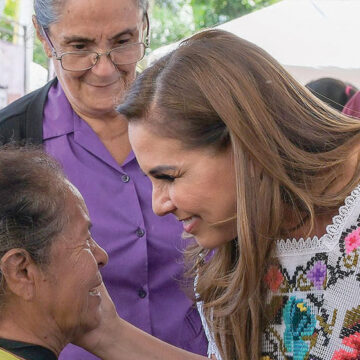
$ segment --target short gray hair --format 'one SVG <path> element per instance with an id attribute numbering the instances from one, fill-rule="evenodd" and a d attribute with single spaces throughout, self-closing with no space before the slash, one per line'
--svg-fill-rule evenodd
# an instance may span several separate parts
<path id="1" fill-rule="evenodd" d="M 59 20 L 60 12 L 60 3 L 65 0 L 34 0 L 34 9 L 37 21 L 39 25 L 43 28 L 48 29 L 51 24 L 56 22 Z"/>
<path id="2" fill-rule="evenodd" d="M 51 24 L 58 21 L 61 14 L 61 8 L 63 4 L 66 0 L 34 0 L 34 9 L 37 21 L 40 26 L 46 29 L 48 29 Z M 143 11 L 144 15 L 148 11 L 149 5 L 149 0 L 135 0 L 138 4 L 139 8 Z"/>
<path id="3" fill-rule="evenodd" d="M 0 147 L 0 259 L 10 250 L 14 248 L 21 248 L 28 252 L 36 264 L 43 265 L 48 264 L 51 246 L 68 222 L 65 210 L 66 196 L 70 190 L 59 164 L 48 155 L 38 148 L 30 147 L 19 148 L 12 146 Z M 4 286 L 4 279 L 0 270 L 0 283 Z"/>

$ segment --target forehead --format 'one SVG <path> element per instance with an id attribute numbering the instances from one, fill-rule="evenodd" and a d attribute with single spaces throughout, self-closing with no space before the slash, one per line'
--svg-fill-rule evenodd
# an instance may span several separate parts
<path id="1" fill-rule="evenodd" d="M 180 151 L 183 150 L 182 143 L 178 140 L 169 137 L 163 136 L 156 132 L 156 128 L 142 121 L 130 122 L 128 128 L 130 141 L 133 148 L 138 150 L 142 154 L 159 152 L 165 156 L 170 154 L 162 150 L 168 149 Z"/>
<path id="2" fill-rule="evenodd" d="M 195 160 L 194 155 L 205 151 L 203 149 L 193 150 L 186 149 L 181 141 L 170 137 L 162 136 L 155 132 L 155 129 L 152 128 L 147 124 L 141 121 L 135 123 L 131 122 L 129 124 L 129 137 L 132 148 L 141 167 L 144 171 L 148 171 L 151 167 L 160 165 L 171 164 L 175 166 L 180 166 L 186 162 Z"/>
<path id="3" fill-rule="evenodd" d="M 67 218 L 67 223 L 64 228 L 63 233 L 67 238 L 69 233 L 71 238 L 76 239 L 77 235 L 87 231 L 90 223 L 89 213 L 83 198 L 78 190 L 74 185 L 67 181 L 68 188 L 68 192 L 67 192 L 65 209 Z"/>
<path id="4" fill-rule="evenodd" d="M 136 0 L 66 0 L 63 7 L 61 8 L 58 21 L 50 25 L 50 30 L 54 36 L 68 35 L 72 34 L 96 37 L 101 36 L 102 34 L 111 36 L 118 32 L 130 28 L 139 27 L 143 16 L 142 11 L 139 7 Z"/>

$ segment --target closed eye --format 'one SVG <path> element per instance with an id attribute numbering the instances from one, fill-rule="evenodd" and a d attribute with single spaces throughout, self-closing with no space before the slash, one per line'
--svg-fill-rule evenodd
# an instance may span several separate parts
<path id="1" fill-rule="evenodd" d="M 72 44 L 71 46 L 73 49 L 74 50 L 86 50 L 86 44 Z"/>
<path id="2" fill-rule="evenodd" d="M 116 42 L 118 43 L 116 44 L 121 45 L 128 44 L 130 41 L 130 39 L 122 39 Z"/>
<path id="3" fill-rule="evenodd" d="M 173 182 L 176 178 L 177 177 L 165 174 L 159 174 L 154 176 L 155 179 L 164 180 L 164 181 Z"/>

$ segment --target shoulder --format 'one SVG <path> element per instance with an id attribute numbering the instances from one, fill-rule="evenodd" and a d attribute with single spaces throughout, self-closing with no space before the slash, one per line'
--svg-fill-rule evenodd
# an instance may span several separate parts
<path id="1" fill-rule="evenodd" d="M 27 109 L 29 105 L 40 98 L 44 97 L 44 101 L 51 86 L 55 80 L 52 80 L 44 86 L 24 96 L 13 102 L 4 108 L 0 110 L 0 125 L 9 118 L 14 117 L 21 116 Z"/>
<path id="2" fill-rule="evenodd" d="M 41 127 L 42 121 L 42 115 L 49 89 L 58 80 L 54 79 L 41 88 L 38 89 L 22 97 L 0 110 L 0 142 L 5 143 L 14 140 L 16 141 L 20 139 L 26 138 L 26 124 L 27 118 L 31 120 L 31 126 Z"/>

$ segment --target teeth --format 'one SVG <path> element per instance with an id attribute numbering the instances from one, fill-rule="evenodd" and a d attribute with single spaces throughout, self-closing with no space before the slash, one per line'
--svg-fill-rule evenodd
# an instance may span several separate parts
<path id="1" fill-rule="evenodd" d="M 98 289 L 94 289 L 90 291 L 89 290 L 89 294 L 93 296 L 95 296 L 99 294 L 99 293 Z"/>
<path id="2" fill-rule="evenodd" d="M 190 223 L 193 219 L 193 217 L 183 220 L 182 221 L 184 225 L 186 225 Z"/>

